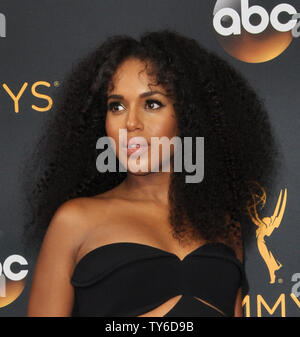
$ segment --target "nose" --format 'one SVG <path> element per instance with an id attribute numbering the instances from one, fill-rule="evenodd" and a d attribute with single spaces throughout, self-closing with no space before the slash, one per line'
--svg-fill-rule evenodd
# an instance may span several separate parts
<path id="1" fill-rule="evenodd" d="M 139 112 L 138 108 L 130 108 L 128 114 L 127 113 L 126 123 L 126 127 L 128 131 L 135 131 L 136 129 L 143 130 L 143 124 L 142 119 Z"/>

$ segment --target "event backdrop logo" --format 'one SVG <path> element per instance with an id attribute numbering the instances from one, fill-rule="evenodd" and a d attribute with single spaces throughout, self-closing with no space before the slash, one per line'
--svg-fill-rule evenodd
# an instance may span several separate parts
<path id="1" fill-rule="evenodd" d="M 275 229 L 278 229 L 284 216 L 287 200 L 287 188 L 280 190 L 272 216 L 260 217 L 258 212 L 264 208 L 267 200 L 265 189 L 258 183 L 253 183 L 251 186 L 251 191 L 252 199 L 248 204 L 248 211 L 251 219 L 257 227 L 256 232 L 257 246 L 260 254 L 266 265 L 269 275 L 269 284 L 275 284 L 277 279 L 278 283 L 284 283 L 282 278 L 277 278 L 276 273 L 283 265 L 275 258 L 273 253 L 267 246 L 265 239 L 266 236 L 270 237 Z M 264 295 L 260 293 L 256 294 L 249 294 L 244 297 L 242 304 L 245 310 L 245 316 L 248 317 L 254 316 L 261 317 L 268 313 L 270 315 L 274 315 L 276 314 L 282 317 L 286 317 L 287 311 L 291 306 L 295 306 L 300 310 L 300 273 L 294 272 L 289 280 L 291 287 L 287 292 L 282 292 L 266 299 Z"/>
<path id="2" fill-rule="evenodd" d="M 16 269 L 16 265 L 23 266 L 28 264 L 26 260 L 23 256 L 14 254 L 7 257 L 2 264 L 0 260 L 0 308 L 8 305 L 14 301 L 19 297 L 23 290 L 25 286 L 25 279 L 28 273 L 28 270 L 24 269 L 17 271 L 13 269 Z"/>
<path id="3" fill-rule="evenodd" d="M 262 257 L 265 262 L 269 272 L 270 279 L 269 283 L 274 285 L 276 278 L 275 272 L 281 268 L 282 264 L 277 260 L 275 258 L 272 252 L 268 248 L 264 240 L 265 236 L 271 236 L 274 230 L 279 227 L 283 217 L 286 205 L 287 197 L 287 189 L 284 190 L 284 195 L 282 198 L 282 189 L 280 192 L 275 209 L 272 216 L 268 217 L 264 217 L 260 219 L 257 208 L 259 205 L 261 209 L 265 206 L 266 200 L 266 194 L 265 190 L 261 187 L 257 185 L 259 190 L 252 194 L 253 200 L 253 204 L 250 206 L 248 208 L 249 213 L 252 220 L 257 226 L 256 234 L 257 244 L 258 249 Z"/>
<path id="4" fill-rule="evenodd" d="M 36 111 L 44 112 L 49 110 L 51 109 L 53 104 L 53 100 L 50 96 L 40 93 L 38 89 L 42 86 L 43 87 L 51 87 L 51 83 L 50 83 L 46 81 L 37 81 L 32 84 L 31 88 L 26 91 L 31 90 L 32 95 L 37 98 L 44 100 L 45 100 L 49 103 L 44 107 L 40 107 L 35 105 L 31 105 L 32 109 Z M 28 82 L 24 82 L 20 90 L 19 91 L 10 89 L 6 83 L 3 83 L 2 86 L 11 99 L 13 108 L 15 113 L 19 113 L 20 109 L 20 105 L 19 103 L 25 91 L 28 86 Z M 57 87 L 60 85 L 59 81 L 54 81 L 54 86 Z"/>
<path id="5" fill-rule="evenodd" d="M 300 15 L 294 7 L 287 3 L 278 3 L 280 0 L 268 2 L 260 0 L 254 0 L 249 3 L 249 0 L 218 0 L 214 8 L 213 15 L 213 25 L 220 43 L 227 53 L 239 60 L 250 63 L 262 63 L 274 59 L 286 50 L 292 42 L 294 37 L 299 37 L 300 20 Z"/>
<path id="6" fill-rule="evenodd" d="M 6 37 L 6 18 L 4 14 L 2 13 L 0 13 L 0 37 Z"/>

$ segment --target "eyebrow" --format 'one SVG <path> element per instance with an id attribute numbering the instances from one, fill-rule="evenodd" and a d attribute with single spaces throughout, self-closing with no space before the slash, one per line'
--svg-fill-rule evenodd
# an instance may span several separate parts
<path id="1" fill-rule="evenodd" d="M 144 97 L 148 97 L 156 94 L 160 94 L 164 96 L 167 96 L 167 94 L 165 94 L 159 91 L 147 91 L 149 92 L 145 92 L 139 95 L 139 97 L 144 98 Z M 121 95 L 113 94 L 109 96 L 108 95 L 107 99 L 112 98 L 117 99 L 121 99 L 125 98 Z"/>

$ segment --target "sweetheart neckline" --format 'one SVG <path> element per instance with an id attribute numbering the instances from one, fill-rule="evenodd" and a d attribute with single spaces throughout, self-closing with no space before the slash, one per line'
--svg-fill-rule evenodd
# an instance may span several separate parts
<path id="1" fill-rule="evenodd" d="M 210 246 L 219 245 L 224 247 L 228 249 L 233 253 L 236 260 L 240 263 L 242 263 L 241 262 L 237 257 L 236 253 L 233 248 L 221 242 L 209 242 L 201 245 L 184 256 L 181 260 L 177 254 L 176 254 L 160 248 L 158 247 L 136 242 L 131 242 L 123 241 L 121 242 L 116 242 L 110 243 L 100 246 L 97 247 L 91 250 L 80 258 L 78 262 L 76 264 L 74 268 L 74 273 L 77 268 L 78 268 L 79 264 L 82 264 L 87 258 L 93 254 L 94 254 L 102 249 L 106 249 L 110 247 L 121 245 L 136 246 L 145 247 L 162 253 L 168 255 L 177 259 L 179 263 L 182 263 L 187 259 L 192 256 L 197 252 L 201 250 L 206 247 Z"/>

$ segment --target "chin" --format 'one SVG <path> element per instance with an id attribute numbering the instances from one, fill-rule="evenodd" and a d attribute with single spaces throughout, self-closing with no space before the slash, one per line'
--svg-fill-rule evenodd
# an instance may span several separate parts
<path id="1" fill-rule="evenodd" d="M 142 161 L 138 159 L 137 161 L 133 160 L 131 162 L 130 158 L 127 163 L 127 171 L 132 174 L 135 175 L 147 175 L 153 173 L 158 173 L 156 172 L 161 170 L 157 169 L 160 167 L 160 163 L 155 162 L 153 166 L 154 166 L 153 171 L 152 171 L 151 167 L 151 163 L 150 159 L 147 159 L 147 158 L 143 160 Z"/>
<path id="2" fill-rule="evenodd" d="M 150 174 L 153 172 L 145 172 L 141 171 L 133 172 L 129 170 L 128 169 L 128 173 L 135 176 L 145 176 Z"/>

